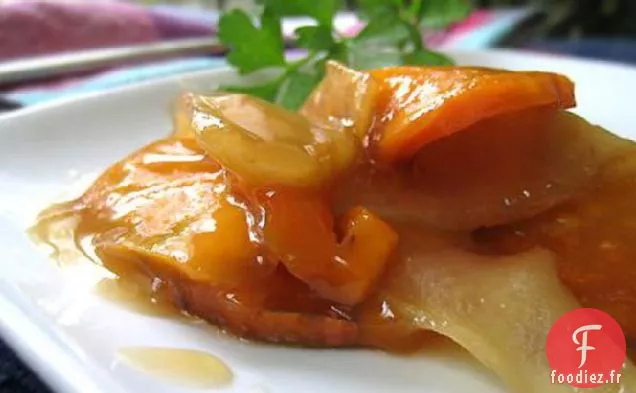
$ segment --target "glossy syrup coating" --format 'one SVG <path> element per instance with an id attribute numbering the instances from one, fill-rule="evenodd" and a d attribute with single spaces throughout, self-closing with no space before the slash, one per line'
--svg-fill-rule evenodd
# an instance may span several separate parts
<path id="1" fill-rule="evenodd" d="M 491 165 L 494 176 L 470 179 L 461 168 L 476 165 L 472 154 L 452 154 L 453 167 L 445 167 L 449 161 L 435 156 L 435 143 L 417 165 L 428 162 L 426 175 L 402 165 L 385 174 L 380 167 L 370 172 L 368 163 L 351 175 L 356 179 L 337 209 L 350 212 L 340 217 L 334 215 L 331 194 L 281 188 L 249 192 L 206 154 L 193 138 L 170 138 L 153 143 L 114 165 L 78 200 L 52 207 L 40 216 L 41 235 L 61 220 L 73 218 L 74 241 L 110 269 L 126 279 L 141 280 L 179 308 L 227 328 L 238 335 L 271 341 L 327 346 L 365 345 L 406 352 L 421 347 L 428 336 L 386 298 L 374 296 L 387 263 L 400 265 L 402 261 L 387 259 L 396 237 L 393 227 L 403 234 L 404 215 L 396 215 L 387 210 L 403 207 L 395 193 L 410 193 L 423 202 L 425 195 L 437 195 L 444 204 L 463 196 L 468 206 L 480 196 L 480 186 L 489 191 L 481 206 L 481 219 L 499 219 L 502 210 L 509 217 L 525 217 L 524 203 L 501 204 L 520 183 L 533 192 L 533 210 L 541 202 L 546 210 L 565 199 L 572 199 L 583 193 L 597 210 L 624 207 L 630 203 L 629 176 L 621 177 L 624 189 L 613 193 L 610 180 L 620 175 L 619 169 L 599 169 L 602 162 L 626 148 L 625 142 L 604 136 L 604 130 L 589 128 L 575 119 L 562 124 L 576 127 L 564 133 L 585 136 L 570 154 L 579 158 L 574 167 L 557 155 L 553 161 L 545 161 L 546 146 L 561 146 L 561 139 L 538 134 L 539 139 L 531 139 L 532 129 L 506 133 L 513 119 L 487 123 L 501 126 L 502 130 L 479 126 L 438 146 L 447 154 L 471 147 L 478 151 L 488 146 L 490 159 L 481 164 L 485 172 Z M 590 223 L 607 218 L 609 241 L 590 249 L 572 244 L 592 245 L 593 225 L 584 226 L 589 232 L 567 232 L 560 237 L 545 237 L 545 233 L 553 234 L 556 221 L 547 213 L 536 217 L 536 225 L 525 230 L 537 237 L 533 245 L 549 246 L 559 257 L 562 278 L 583 303 L 610 311 L 629 329 L 633 294 L 627 265 L 607 273 L 606 257 L 627 248 L 628 239 L 616 238 L 618 229 L 630 223 L 622 213 L 604 210 L 595 216 L 573 217 Z M 449 213 L 472 222 L 474 216 L 428 202 L 410 206 L 411 219 L 424 224 L 423 237 L 436 223 L 425 218 L 430 212 Z M 542 196 L 534 188 L 555 180 L 556 199 L 549 193 Z M 519 157 L 510 146 L 519 146 L 520 152 L 533 146 L 528 141 L 545 147 Z M 594 271 L 601 284 L 587 289 L 583 284 Z M 412 179 L 400 188 L 392 187 L 391 176 Z M 622 203 L 607 203 L 605 193 L 625 196 Z M 573 263 L 580 257 L 595 254 L 596 264 Z M 496 237 L 490 248 L 504 247 L 507 237 Z M 535 122 L 544 115 L 534 110 L 516 117 L 532 116 Z M 506 165 L 519 167 L 511 176 L 505 177 Z M 375 194 L 383 203 L 374 205 L 367 198 Z M 463 194 L 443 193 L 462 188 Z M 532 169 L 524 178 L 522 168 Z M 387 221 L 377 219 L 374 210 Z M 434 231 L 443 235 L 443 226 Z M 585 243 L 577 236 L 587 236 Z"/>
<path id="2" fill-rule="evenodd" d="M 524 203 L 500 203 L 521 186 L 530 191 L 531 209 L 568 208 L 562 200 L 575 200 L 582 193 L 598 213 L 568 219 L 592 223 L 602 220 L 612 237 L 590 249 L 572 244 L 592 245 L 595 225 L 583 224 L 588 232 L 567 232 L 559 237 L 553 235 L 557 221 L 547 213 L 536 216 L 535 226 L 520 227 L 537 239 L 530 246 L 543 245 L 553 249 L 559 258 L 561 277 L 582 303 L 608 310 L 630 329 L 629 311 L 635 296 L 622 253 L 627 251 L 628 238 L 615 238 L 620 234 L 629 235 L 629 215 L 606 209 L 628 207 L 633 192 L 623 166 L 602 167 L 601 163 L 631 146 L 573 118 L 556 116 L 535 110 L 514 117 L 518 120 L 531 115 L 533 126 L 508 132 L 515 119 L 486 123 L 424 150 L 413 166 L 395 167 L 388 173 L 368 162 L 352 173 L 354 189 L 336 185 L 348 195 L 336 199 L 345 215 L 334 214 L 332 192 L 282 188 L 250 190 L 209 157 L 193 138 L 171 138 L 154 142 L 108 169 L 80 199 L 52 207 L 41 215 L 39 229 L 43 236 L 61 220 L 73 219 L 74 242 L 120 276 L 149 286 L 179 308 L 220 325 L 237 334 L 262 340 L 325 346 L 365 345 L 400 351 L 419 349 L 429 336 L 387 298 L 373 294 L 384 285 L 381 278 L 388 267 L 405 263 L 390 256 L 392 244 L 405 235 L 426 238 L 431 231 L 444 238 L 445 228 L 426 218 L 436 211 L 469 221 L 461 226 L 471 228 L 476 217 L 432 202 L 424 196 L 435 195 L 440 202 L 469 207 L 481 197 L 479 219 L 499 220 L 503 211 L 509 220 L 528 216 Z M 563 136 L 578 135 L 579 145 L 569 145 L 570 155 L 578 158 L 575 166 L 558 154 L 548 162 L 546 152 L 561 150 L 563 138 L 554 138 L 555 130 L 533 136 L 533 128 L 544 120 L 571 129 L 556 128 Z M 404 231 L 404 214 L 392 214 L 390 209 L 410 208 L 411 219 L 426 228 Z M 472 179 L 462 168 L 479 166 L 494 175 Z M 410 194 L 417 200 L 430 202 L 404 206 L 396 196 Z M 505 246 L 508 237 L 494 237 L 490 249 Z M 595 255 L 596 264 L 573 263 L 584 255 Z M 607 272 L 606 256 L 617 258 L 617 269 Z M 483 152 L 487 146 L 489 160 L 470 154 L 470 147 Z M 600 285 L 588 288 L 581 284 L 595 274 Z M 391 183 L 392 176 L 411 180 L 397 188 Z M 555 194 L 536 192 L 546 184 L 553 184 Z M 367 199 L 374 195 L 379 196 L 380 204 Z M 622 179 L 616 192 L 613 179 Z M 506 178 L 508 167 L 518 167 Z M 463 188 L 463 194 L 448 191 Z M 605 198 L 616 198 L 611 204 Z"/>
<path id="3" fill-rule="evenodd" d="M 636 152 L 633 148 L 607 163 L 598 175 L 596 180 L 583 195 L 526 221 L 480 231 L 475 238 L 492 251 L 513 254 L 532 247 L 541 246 L 552 250 L 557 256 L 556 263 L 560 279 L 572 292 L 583 306 L 604 310 L 615 318 L 621 325 L 628 339 L 633 341 L 636 337 L 636 271 L 634 268 L 636 259 L 636 213 L 634 209 L 636 190 Z"/>
<path id="4" fill-rule="evenodd" d="M 453 262 L 487 261 L 483 253 L 498 253 L 509 245 L 509 236 L 481 228 L 497 226 L 521 231 L 533 242 L 510 248 L 512 255 L 536 246 L 550 247 L 559 261 L 576 261 L 575 246 L 563 246 L 585 232 L 569 232 L 557 241 L 544 227 L 553 225 L 548 212 L 588 198 L 590 206 L 608 202 L 603 195 L 617 170 L 603 168 L 632 144 L 559 109 L 573 105 L 572 84 L 562 76 L 544 73 L 516 73 L 479 69 L 404 68 L 382 70 L 366 75 L 333 71 L 332 78 L 354 78 L 345 90 L 375 89 L 371 95 L 360 94 L 352 106 L 322 105 L 339 83 L 322 83 L 303 113 L 311 122 L 246 96 L 182 97 L 176 119 L 176 135 L 146 146 L 108 169 L 79 199 L 50 208 L 40 216 L 39 232 L 46 241 L 61 220 L 70 223 L 75 244 L 124 279 L 137 280 L 182 310 L 201 317 L 239 335 L 262 340 L 316 346 L 371 346 L 402 351 L 417 349 L 431 337 L 421 316 L 434 311 L 456 325 L 440 331 L 463 338 L 468 327 L 477 339 L 492 336 L 487 323 L 465 324 L 469 319 L 451 304 L 424 301 L 437 294 L 438 283 L 417 281 L 442 261 L 419 243 L 440 238 Z M 619 309 L 635 299 L 628 280 L 611 279 L 596 287 L 598 304 L 620 317 Z M 608 263 L 591 266 L 559 262 L 560 278 L 583 304 L 588 293 L 579 291 L 592 272 L 601 278 Z M 484 288 L 466 278 L 455 280 L 466 269 L 450 270 L 448 279 L 462 285 L 446 288 L 449 297 L 468 302 Z M 539 251 L 540 258 L 518 256 L 539 281 L 526 284 L 540 289 L 553 256 Z M 532 294 L 536 304 L 573 304 L 558 287 L 556 291 Z M 629 216 L 603 212 L 599 217 L 585 213 L 577 218 L 593 224 L 607 215 L 630 227 Z M 320 165 L 319 177 L 304 179 L 300 162 Z M 373 129 L 364 142 L 350 144 L 363 122 Z M 511 281 L 501 275 L 501 293 L 514 292 Z M 276 152 L 289 150 L 301 161 L 282 159 Z M 510 315 L 522 314 L 523 301 L 513 303 Z M 315 124 L 317 117 L 327 121 L 328 133 Z M 622 256 L 616 264 L 623 271 L 630 268 Z M 282 117 L 302 129 L 280 126 Z M 241 106 L 249 107 L 250 116 L 241 119 Z M 583 236 L 588 241 L 598 234 L 591 229 Z M 411 302 L 394 302 L 399 295 Z"/>
<path id="5" fill-rule="evenodd" d="M 219 324 L 236 334 L 271 341 L 332 346 L 352 345 L 356 339 L 356 326 L 332 310 L 338 306 L 319 297 L 303 283 L 287 273 L 263 248 L 256 217 L 242 193 L 235 189 L 221 167 L 207 157 L 193 139 L 165 139 L 151 144 L 111 167 L 77 200 L 51 207 L 40 215 L 38 231 L 44 241 L 52 241 L 57 222 L 72 219 L 74 241 L 89 255 L 96 255 L 101 263 L 124 279 L 136 280 L 139 285 L 153 286 L 153 291 L 160 291 L 163 299 L 171 302 L 181 309 Z"/>
<path id="6" fill-rule="evenodd" d="M 392 162 L 407 159 L 427 144 L 465 129 L 481 120 L 504 114 L 534 107 L 547 107 L 566 109 L 575 106 L 574 85 L 566 76 L 547 72 L 514 72 L 485 68 L 459 67 L 390 67 L 369 72 L 380 86 L 375 108 L 376 118 L 371 135 L 375 145 L 374 153 L 381 161 Z"/>

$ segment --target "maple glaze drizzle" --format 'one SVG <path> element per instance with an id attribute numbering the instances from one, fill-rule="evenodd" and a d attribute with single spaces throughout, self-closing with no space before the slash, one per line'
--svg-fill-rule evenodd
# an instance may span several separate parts
<path id="1" fill-rule="evenodd" d="M 120 360 L 125 364 L 144 373 L 183 385 L 204 389 L 219 388 L 229 385 L 233 380 L 234 376 L 232 370 L 219 358 L 206 352 L 192 349 L 153 347 L 127 347 L 118 349 L 117 354 Z"/>

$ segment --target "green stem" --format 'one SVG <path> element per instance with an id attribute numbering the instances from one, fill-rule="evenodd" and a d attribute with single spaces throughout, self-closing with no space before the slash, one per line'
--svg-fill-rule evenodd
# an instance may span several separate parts
<path id="1" fill-rule="evenodd" d="M 273 81 L 274 84 L 280 84 L 287 78 L 292 74 L 315 59 L 320 54 L 317 52 L 310 52 L 310 54 L 306 57 L 289 63 L 286 69 L 276 78 Z"/>
<path id="2" fill-rule="evenodd" d="M 422 7 L 422 0 L 413 0 L 408 8 L 408 13 L 412 21 L 416 21 L 420 18 L 419 17 Z"/>
<path id="3" fill-rule="evenodd" d="M 412 43 L 414 47 L 413 49 L 417 51 L 418 50 L 422 50 L 424 47 L 422 36 L 421 32 L 417 23 L 415 24 L 407 23 L 408 28 Z"/>
<path id="4" fill-rule="evenodd" d="M 297 71 L 299 69 L 313 61 L 318 57 L 319 53 L 320 52 L 310 52 L 308 56 L 304 58 L 290 63 L 283 75 L 286 76 Z"/>
<path id="5" fill-rule="evenodd" d="M 420 50 L 424 48 L 424 44 L 422 38 L 419 23 L 419 19 L 423 4 L 422 5 L 422 0 L 412 0 L 409 6 L 402 5 L 400 12 L 398 14 L 401 21 L 406 27 L 408 29 L 410 40 L 414 50 Z"/>

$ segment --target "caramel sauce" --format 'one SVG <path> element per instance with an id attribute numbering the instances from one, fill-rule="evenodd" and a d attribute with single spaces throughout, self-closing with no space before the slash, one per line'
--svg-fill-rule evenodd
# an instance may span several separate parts
<path id="1" fill-rule="evenodd" d="M 101 262 L 94 256 L 94 250 L 88 239 L 77 245 L 75 234 L 77 223 L 76 217 L 63 215 L 61 219 L 57 217 L 53 219 L 41 219 L 38 224 L 29 229 L 29 234 L 33 241 L 48 248 L 51 252 L 51 258 L 55 261 L 71 275 L 80 280 L 86 279 L 88 274 L 95 284 L 93 292 L 102 298 L 125 308 L 133 312 L 143 315 L 164 318 L 188 320 L 191 319 L 174 305 L 163 287 L 156 282 L 154 286 L 151 279 L 131 273 L 125 277 L 114 277 L 92 261 Z M 57 205 L 51 209 L 65 210 L 65 205 Z"/>
<path id="2" fill-rule="evenodd" d="M 186 320 L 188 317 L 173 304 L 165 290 L 165 286 L 161 286 L 159 282 L 152 283 L 152 279 L 132 272 L 124 277 L 115 277 L 101 266 L 101 260 L 96 256 L 90 235 L 84 236 L 77 236 L 80 217 L 74 214 L 73 208 L 78 202 L 73 201 L 51 206 L 41 214 L 37 224 L 28 230 L 28 234 L 35 243 L 46 247 L 50 252 L 50 257 L 60 265 L 73 279 L 84 280 L 88 278 L 95 283 L 93 292 L 99 296 L 139 314 L 156 317 Z"/>
<path id="3" fill-rule="evenodd" d="M 240 336 L 313 345 L 353 345 L 357 335 L 355 324 L 350 321 L 349 311 L 316 295 L 307 285 L 286 271 L 276 259 L 264 253 L 259 232 L 262 219 L 250 207 L 240 190 L 235 190 L 218 164 L 207 158 L 192 139 L 165 139 L 151 144 L 111 167 L 78 199 L 45 209 L 32 233 L 55 250 L 54 257 L 60 258 L 63 249 L 79 249 L 79 254 L 103 266 L 120 278 L 116 281 L 102 281 L 97 288 L 97 293 L 130 309 L 148 315 L 177 315 L 176 310 L 181 310 L 220 325 Z M 57 227 L 65 225 L 63 232 Z"/>
<path id="4" fill-rule="evenodd" d="M 389 317 L 383 304 L 373 304 L 367 293 L 386 272 L 383 260 L 351 270 L 351 260 L 332 258 L 341 238 L 361 244 L 359 260 L 366 263 L 385 237 L 340 236 L 336 214 L 355 206 L 367 206 L 404 238 L 405 233 L 398 227 L 405 221 L 416 221 L 444 237 L 449 230 L 469 236 L 474 228 L 508 222 L 523 223 L 522 219 L 542 211 L 536 225 L 520 225 L 517 231 L 532 239 L 531 245 L 549 248 L 560 256 L 561 277 L 582 303 L 611 310 L 632 337 L 636 328 L 631 311 L 635 303 L 633 274 L 625 272 L 634 220 L 626 221 L 621 209 L 605 212 L 598 218 L 595 210 L 615 208 L 617 195 L 634 195 L 630 175 L 617 180 L 617 189 L 611 195 L 589 194 L 589 203 L 579 200 L 580 206 L 586 206 L 586 216 L 597 220 L 611 237 L 588 251 L 567 242 L 573 240 L 589 246 L 599 233 L 598 227 L 576 228 L 562 236 L 562 216 L 552 222 L 548 210 L 566 209 L 563 199 L 575 200 L 595 176 L 610 177 L 601 170 L 610 155 L 623 150 L 625 144 L 601 130 L 593 130 L 566 115 L 543 110 L 508 116 L 475 125 L 461 134 L 436 142 L 414 159 L 413 165 L 396 166 L 386 173 L 371 161 L 347 180 L 340 190 L 320 190 L 285 193 L 283 189 L 266 190 L 263 204 L 253 203 L 254 196 L 216 162 L 210 159 L 194 139 L 170 138 L 154 142 L 112 166 L 77 200 L 45 210 L 34 232 L 54 249 L 58 260 L 70 259 L 72 247 L 117 275 L 133 282 L 133 288 L 98 290 L 140 312 L 152 314 L 159 312 L 147 304 L 164 303 L 225 327 L 241 337 L 317 346 L 372 346 L 407 352 L 427 344 L 427 334 L 412 326 L 411 320 Z M 588 255 L 595 255 L 597 263 L 589 264 L 589 274 L 599 281 L 592 294 L 579 286 L 582 271 L 577 261 Z M 368 282 L 351 303 L 324 295 L 319 286 L 349 290 L 361 283 L 360 277 Z M 349 270 L 346 279 L 325 285 L 330 272 L 314 261 L 327 261 Z M 567 133 L 544 131 L 538 139 L 537 131 L 544 122 L 563 126 Z M 484 245 L 491 251 L 508 242 L 508 235 L 495 235 L 495 245 Z M 581 155 L 588 145 L 608 148 Z M 618 267 L 609 280 L 606 261 Z M 509 131 L 518 121 L 526 125 L 511 135 Z M 629 211 L 631 200 L 625 197 L 619 206 Z M 625 228 L 611 228 L 613 218 L 624 223 Z M 572 147 L 564 160 L 560 150 L 564 145 Z M 584 138 L 580 145 L 566 144 L 567 140 Z M 424 240 L 428 233 L 419 230 L 412 233 Z M 458 222 L 446 229 L 451 213 Z M 571 157 L 584 157 L 584 167 Z M 448 156 L 457 160 L 453 165 L 446 165 Z M 565 221 L 576 222 L 579 211 Z M 522 203 L 510 197 L 522 193 Z M 335 197 L 334 207 L 328 204 L 329 197 Z M 139 297 L 146 297 L 146 304 L 139 305 Z M 377 234 L 378 225 L 367 232 Z"/>
<path id="5" fill-rule="evenodd" d="M 133 368 L 150 375 L 174 382 L 181 385 L 205 389 L 222 388 L 232 383 L 234 376 L 232 370 L 219 358 L 206 352 L 189 349 L 153 347 L 126 347 L 118 350 L 117 354 L 121 361 Z"/>
<path id="6" fill-rule="evenodd" d="M 167 299 L 163 299 L 157 292 L 152 290 L 152 286 L 146 285 L 142 285 L 133 281 L 120 278 L 105 278 L 98 282 L 94 288 L 94 292 L 101 297 L 122 306 L 131 311 L 143 315 L 164 318 L 189 320 L 188 316 L 184 314 Z"/>
<path id="7" fill-rule="evenodd" d="M 32 227 L 28 230 L 28 234 L 35 243 L 46 247 L 50 253 L 51 258 L 55 260 L 60 266 L 69 266 L 83 259 L 85 255 L 75 241 L 75 229 L 78 223 L 79 218 L 69 214 L 67 215 L 57 216 L 50 218 L 41 215 L 36 225 Z M 52 211 L 57 207 L 54 206 L 46 210 Z"/>
<path id="8" fill-rule="evenodd" d="M 507 254 L 515 254 L 538 245 L 551 250 L 558 256 L 557 267 L 559 278 L 572 292 L 584 307 L 596 308 L 607 312 L 619 322 L 629 341 L 636 339 L 636 271 L 633 266 L 636 259 L 636 210 L 634 206 L 636 162 L 632 151 L 625 155 L 617 158 L 604 167 L 597 184 L 585 195 L 541 214 L 531 219 L 503 226 L 481 230 L 475 233 L 476 241 L 492 251 Z"/>
<path id="9" fill-rule="evenodd" d="M 495 321 L 501 309 L 520 310 L 506 322 L 516 322 L 531 306 L 501 301 L 480 319 L 466 311 L 485 298 L 461 290 L 487 282 L 491 272 L 454 281 L 460 275 L 446 268 L 452 264 L 464 273 L 477 266 L 459 263 L 481 259 L 452 243 L 452 252 L 436 254 L 424 246 L 410 258 L 393 245 L 411 236 L 425 243 L 430 232 L 446 241 L 458 233 L 471 240 L 470 247 L 497 254 L 500 248 L 518 253 L 528 248 L 549 248 L 557 257 L 559 277 L 581 304 L 604 309 L 617 318 L 630 338 L 636 334 L 634 271 L 631 267 L 636 218 L 630 196 L 636 195 L 633 177 L 636 170 L 628 165 L 622 176 L 620 166 L 604 174 L 606 163 L 628 148 L 627 164 L 631 164 L 634 146 L 559 109 L 543 106 L 517 113 L 514 105 L 498 117 L 503 102 L 497 102 L 491 118 L 479 121 L 483 114 L 449 131 L 465 130 L 453 136 L 437 132 L 435 141 L 410 117 L 386 117 L 423 138 L 378 139 L 389 150 L 378 156 L 388 161 L 408 156 L 409 160 L 384 168 L 358 150 L 357 143 L 325 143 L 325 134 L 316 146 L 297 139 L 297 127 L 271 127 L 267 138 L 227 138 L 229 131 L 240 137 L 242 131 L 213 124 L 220 118 L 198 107 L 193 120 L 203 119 L 197 141 L 186 134 L 152 143 L 112 166 L 78 199 L 45 211 L 35 232 L 53 247 L 58 261 L 72 258 L 71 245 L 121 278 L 100 283 L 98 293 L 143 314 L 162 315 L 164 307 L 183 310 L 227 328 L 238 335 L 274 342 L 330 347 L 369 346 L 409 353 L 427 345 L 432 355 L 458 357 L 454 346 L 433 344 L 438 336 L 423 329 L 452 326 L 457 335 L 449 334 L 483 360 L 488 346 L 471 345 L 480 338 L 515 343 L 520 336 L 496 335 L 508 325 Z M 184 349 L 131 347 L 118 351 L 122 361 L 144 372 L 194 386 L 219 388 L 232 382 L 232 372 L 220 359 L 202 352 Z M 381 279 L 397 270 L 396 282 L 410 292 L 402 304 L 417 310 L 436 299 L 439 317 L 405 311 L 405 317 L 386 300 L 368 294 L 396 288 L 382 287 Z M 273 140 L 304 154 L 321 147 L 323 154 L 311 155 L 310 172 L 302 172 L 304 160 L 288 160 Z M 273 176 L 282 173 L 304 180 L 287 190 Z M 425 256 L 444 262 L 441 276 L 417 274 L 431 272 Z M 363 207 L 358 221 L 339 222 L 337 214 Z M 422 224 L 416 231 L 395 231 L 396 242 L 385 242 L 404 221 Z M 341 184 L 323 184 L 323 177 L 330 166 L 338 177 L 344 168 Z M 542 342 L 521 350 L 533 360 Z M 472 316 L 474 327 L 467 320 L 447 318 L 446 313 Z M 348 244 L 364 244 L 351 250 L 352 258 L 338 248 Z M 479 239 L 478 228 L 484 228 L 493 244 Z M 249 122 L 255 116 L 237 111 L 235 118 Z M 550 295 L 540 287 L 530 287 L 535 295 Z M 568 293 L 556 292 L 558 300 L 570 300 Z M 436 94 L 419 95 L 427 100 L 437 100 Z M 361 153 L 362 166 L 350 161 Z M 423 82 L 407 88 L 418 92 Z M 529 368 L 542 366 L 543 356 Z M 465 322 L 471 335 L 460 331 Z M 241 179 L 254 187 L 241 188 Z M 447 293 L 462 295 L 456 298 L 443 297 Z M 209 140 L 201 136 L 213 129 Z M 540 318 L 539 330 L 548 322 Z M 403 285 L 413 277 L 412 287 Z M 450 329 L 437 329 L 447 335 Z"/>

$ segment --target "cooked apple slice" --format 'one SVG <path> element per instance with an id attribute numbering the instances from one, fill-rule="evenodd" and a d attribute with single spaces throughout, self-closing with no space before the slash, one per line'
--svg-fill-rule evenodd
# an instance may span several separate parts
<path id="1" fill-rule="evenodd" d="M 498 257 L 478 255 L 461 249 L 459 244 L 440 236 L 412 229 L 401 237 L 402 261 L 393 269 L 382 291 L 393 306 L 411 317 L 413 324 L 446 335 L 465 348 L 480 361 L 495 372 L 515 393 L 577 392 L 576 388 L 565 385 L 553 385 L 550 379 L 551 370 L 545 354 L 545 346 L 548 332 L 556 320 L 566 312 L 580 307 L 579 303 L 558 280 L 554 266 L 554 256 L 548 251 L 536 249 L 512 256 Z M 624 368 L 619 371 L 623 374 L 620 385 L 606 385 L 593 391 L 618 393 L 636 390 L 636 382 L 633 365 L 627 360 Z"/>
<path id="2" fill-rule="evenodd" d="M 479 232 L 477 237 L 487 248 L 503 253 L 517 252 L 525 248 L 539 246 L 552 250 L 557 258 L 558 275 L 585 307 L 599 308 L 613 316 L 621 325 L 627 337 L 633 341 L 636 337 L 636 271 L 634 263 L 636 259 L 636 209 L 634 203 L 636 195 L 636 148 L 632 147 L 622 155 L 605 164 L 589 188 L 578 197 L 530 220 Z"/>
<path id="3" fill-rule="evenodd" d="M 333 123 L 313 124 L 304 117 L 257 98 L 239 94 L 219 94 L 208 96 L 192 96 L 189 103 L 184 100 L 184 105 L 191 108 L 189 125 L 197 140 L 212 158 L 253 186 L 278 185 L 304 187 L 316 187 L 328 183 L 340 174 L 350 168 L 358 154 L 359 143 L 352 131 Z"/>
<path id="4" fill-rule="evenodd" d="M 376 103 L 379 86 L 369 73 L 355 71 L 333 61 L 328 61 L 326 68 L 326 75 L 324 79 L 312 93 L 299 112 L 315 124 L 329 124 L 334 125 L 338 128 L 351 128 L 361 140 L 365 138 L 373 120 L 373 111 Z"/>
<path id="5" fill-rule="evenodd" d="M 352 203 L 365 205 L 384 218 L 402 220 L 419 220 L 435 228 L 465 230 L 511 222 L 531 217 L 579 194 L 590 185 L 604 163 L 629 148 L 631 143 L 587 122 L 574 114 L 549 108 L 538 108 L 505 114 L 478 123 L 459 133 L 429 144 L 420 150 L 409 163 L 382 169 L 376 166 L 360 170 L 358 175 L 344 183 L 340 192 L 340 204 L 347 206 Z"/>

